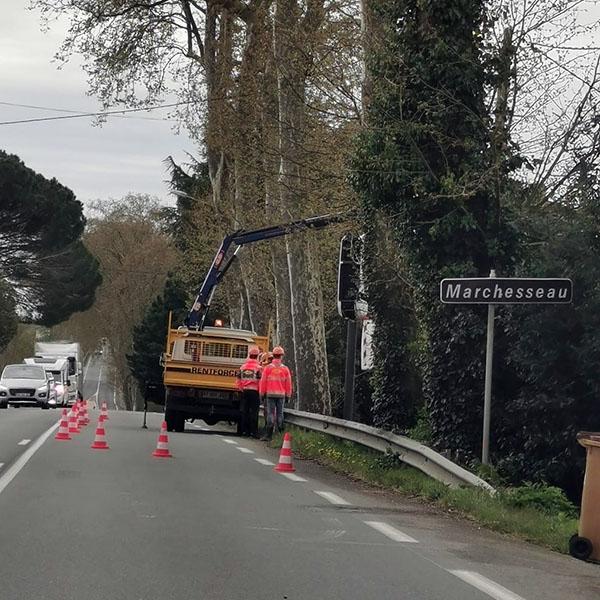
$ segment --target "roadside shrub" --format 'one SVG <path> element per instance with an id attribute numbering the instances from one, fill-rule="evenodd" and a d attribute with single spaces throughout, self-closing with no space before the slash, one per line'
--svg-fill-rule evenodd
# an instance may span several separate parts
<path id="1" fill-rule="evenodd" d="M 523 508 L 534 508 L 548 514 L 563 514 L 572 517 L 577 517 L 577 508 L 566 496 L 560 488 L 543 484 L 533 484 L 529 483 L 523 486 L 513 488 L 505 492 L 505 496 L 507 504 L 514 507 Z"/>

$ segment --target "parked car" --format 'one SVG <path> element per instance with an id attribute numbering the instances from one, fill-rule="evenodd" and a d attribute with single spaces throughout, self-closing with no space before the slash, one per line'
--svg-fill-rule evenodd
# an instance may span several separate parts
<path id="1" fill-rule="evenodd" d="M 44 410 L 56 405 L 56 392 L 53 388 L 53 380 L 48 379 L 44 368 L 40 365 L 14 364 L 5 367 L 0 378 L 0 408 L 6 408 L 10 405 L 17 406 L 38 406 Z"/>

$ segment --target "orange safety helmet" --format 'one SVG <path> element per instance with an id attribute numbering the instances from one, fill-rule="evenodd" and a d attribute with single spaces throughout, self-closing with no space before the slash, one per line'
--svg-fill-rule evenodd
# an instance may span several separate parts
<path id="1" fill-rule="evenodd" d="M 258 347 L 256 346 L 251 346 L 248 351 L 248 357 L 250 358 L 254 358 L 258 357 L 260 352 Z"/>
<path id="2" fill-rule="evenodd" d="M 272 351 L 273 356 L 275 357 L 279 357 L 284 355 L 284 351 L 282 347 L 280 346 L 276 346 Z"/>

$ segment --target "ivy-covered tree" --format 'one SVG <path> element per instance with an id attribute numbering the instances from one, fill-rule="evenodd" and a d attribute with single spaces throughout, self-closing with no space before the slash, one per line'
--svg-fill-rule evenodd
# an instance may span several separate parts
<path id="1" fill-rule="evenodd" d="M 574 499 L 580 494 L 586 454 L 576 442 L 577 431 L 600 431 L 600 412 L 597 407 L 600 394 L 600 335 L 600 210 L 600 182 L 597 173 L 583 177 L 567 191 L 570 206 L 555 204 L 540 208 L 531 202 L 520 210 L 521 227 L 527 235 L 527 251 L 516 273 L 521 276 L 568 277 L 573 280 L 574 296 L 572 305 L 523 306 L 505 307 L 499 310 L 498 329 L 505 332 L 505 349 L 496 386 L 495 405 L 496 458 L 498 469 L 512 481 L 542 481 L 561 486 Z"/>
<path id="2" fill-rule="evenodd" d="M 363 201 L 365 221 L 382 218 L 392 227 L 406 281 L 412 293 L 421 341 L 420 368 L 435 446 L 466 460 L 480 453 L 484 344 L 484 313 L 481 309 L 446 306 L 439 304 L 439 281 L 446 276 L 487 276 L 492 265 L 506 272 L 503 235 L 499 235 L 497 203 L 492 195 L 494 167 L 490 149 L 490 127 L 484 103 L 486 78 L 482 46 L 485 2 L 478 0 L 374 0 L 371 6 L 380 35 L 368 45 L 366 61 L 370 84 L 365 133 L 360 137 L 355 162 L 354 186 Z M 397 329 L 410 321 L 410 315 L 399 309 L 399 298 L 391 293 L 379 295 L 377 344 L 388 346 L 408 343 L 405 335 Z M 387 364 L 385 355 L 377 357 L 390 375 L 406 368 L 407 357 L 403 353 Z M 372 256 L 369 261 L 376 262 L 382 257 Z M 401 402 L 403 389 L 397 390 Z"/>

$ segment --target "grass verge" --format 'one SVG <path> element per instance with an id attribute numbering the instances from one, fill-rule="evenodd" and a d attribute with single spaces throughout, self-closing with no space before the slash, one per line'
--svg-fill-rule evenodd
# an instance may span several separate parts
<path id="1" fill-rule="evenodd" d="M 417 470 L 402 463 L 392 454 L 384 455 L 358 444 L 335 438 L 326 434 L 291 427 L 287 429 L 292 433 L 294 452 L 303 458 L 311 459 L 336 471 L 376 486 L 396 491 L 408 496 L 424 500 L 451 513 L 461 516 L 492 530 L 517 537 L 567 554 L 569 537 L 577 531 L 578 522 L 575 509 L 556 488 L 525 486 L 518 488 L 498 488 L 498 493 L 492 496 L 477 488 L 464 488 L 452 489 Z M 275 436 L 271 445 L 275 448 L 281 447 L 281 436 Z"/>

